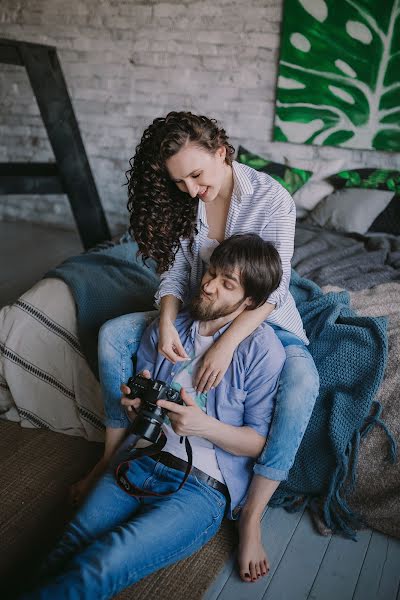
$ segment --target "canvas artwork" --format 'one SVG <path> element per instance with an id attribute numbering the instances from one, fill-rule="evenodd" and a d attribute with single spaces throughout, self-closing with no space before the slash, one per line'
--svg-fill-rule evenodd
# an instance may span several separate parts
<path id="1" fill-rule="evenodd" d="M 283 27 L 276 100 L 274 139 L 302 144 L 331 145 L 352 148 L 400 151 L 400 0 L 285 0 Z"/>

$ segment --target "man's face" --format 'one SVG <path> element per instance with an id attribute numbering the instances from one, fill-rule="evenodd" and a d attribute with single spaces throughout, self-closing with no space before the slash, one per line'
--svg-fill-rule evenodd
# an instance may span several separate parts
<path id="1" fill-rule="evenodd" d="M 233 271 L 227 272 L 217 271 L 211 264 L 202 279 L 199 293 L 193 299 L 190 305 L 190 311 L 193 318 L 202 321 L 208 321 L 217 319 L 228 316 L 240 309 L 244 309 L 251 304 L 251 299 L 245 297 L 244 289 L 240 281 L 240 271 L 236 267 Z"/>

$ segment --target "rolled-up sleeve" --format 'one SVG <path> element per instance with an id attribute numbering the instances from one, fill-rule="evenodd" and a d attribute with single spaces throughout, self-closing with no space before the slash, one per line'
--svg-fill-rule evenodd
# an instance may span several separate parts
<path id="1" fill-rule="evenodd" d="M 189 288 L 189 281 L 191 266 L 189 244 L 189 240 L 181 240 L 172 266 L 160 276 L 160 284 L 155 296 L 155 302 L 157 306 L 159 305 L 162 297 L 168 295 L 173 295 L 184 303 L 187 296 Z"/>
<path id="2" fill-rule="evenodd" d="M 291 261 L 294 249 L 294 239 L 296 220 L 296 213 L 295 204 L 289 193 L 280 186 L 279 193 L 274 196 L 274 200 L 270 207 L 269 221 L 263 231 L 262 236 L 264 240 L 272 242 L 279 253 L 281 259 L 283 275 L 279 286 L 267 299 L 268 303 L 275 304 L 276 308 L 280 308 L 285 302 L 288 296 L 291 273 Z"/>

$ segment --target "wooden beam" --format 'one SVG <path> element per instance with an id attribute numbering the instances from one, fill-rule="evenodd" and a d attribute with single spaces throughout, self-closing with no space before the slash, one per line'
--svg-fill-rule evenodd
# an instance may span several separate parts
<path id="1" fill-rule="evenodd" d="M 0 62 L 25 66 L 56 160 L 57 175 L 34 173 L 33 178 L 24 173 L 21 181 L 13 180 L 11 175 L 3 175 L 1 183 L 0 193 L 28 193 L 26 189 L 36 189 L 35 193 L 61 193 L 60 189 L 67 194 L 83 245 L 87 249 L 111 237 L 109 229 L 85 150 L 78 125 L 55 48 L 43 45 L 0 39 Z M 16 185 L 14 192 L 10 191 L 12 184 Z"/>
<path id="2" fill-rule="evenodd" d="M 6 64 L 10 64 L 23 66 L 23 62 L 19 54 L 17 46 L 11 41 L 3 39 L 0 39 L 0 63 Z"/>
<path id="3" fill-rule="evenodd" d="M 24 163 L 0 163 L 0 194 L 64 194 L 65 192 L 60 180 L 57 165 L 53 163 L 34 163 L 30 164 Z"/>

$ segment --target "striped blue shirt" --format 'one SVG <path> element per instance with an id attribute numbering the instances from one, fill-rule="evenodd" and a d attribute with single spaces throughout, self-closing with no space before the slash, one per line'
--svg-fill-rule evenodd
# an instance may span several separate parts
<path id="1" fill-rule="evenodd" d="M 289 289 L 291 270 L 291 263 L 294 247 L 294 235 L 296 220 L 295 204 L 289 193 L 275 180 L 265 173 L 260 172 L 233 160 L 234 186 L 225 228 L 225 239 L 235 234 L 256 233 L 265 240 L 273 243 L 279 253 L 282 263 L 283 275 L 279 287 L 267 299 L 268 303 L 275 304 L 275 308 L 268 318 L 268 322 L 295 334 L 307 344 L 308 342 L 299 313 Z M 198 291 L 203 274 L 203 263 L 200 252 L 208 236 L 208 227 L 205 204 L 199 199 L 196 225 L 199 233 L 194 238 L 193 255 L 190 251 L 188 239 L 182 239 L 173 264 L 170 269 L 161 275 L 159 288 L 154 299 L 158 305 L 164 295 L 173 295 L 185 303 Z"/>

